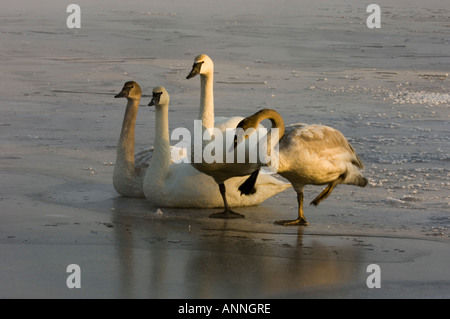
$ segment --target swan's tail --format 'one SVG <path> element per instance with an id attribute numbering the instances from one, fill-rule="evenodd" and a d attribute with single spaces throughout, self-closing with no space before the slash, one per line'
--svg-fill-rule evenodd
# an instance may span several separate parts
<path id="1" fill-rule="evenodd" d="M 241 193 L 241 195 L 250 195 L 255 193 L 256 191 L 255 185 L 256 183 L 259 172 L 259 169 L 258 169 L 250 175 L 238 189 Z"/>

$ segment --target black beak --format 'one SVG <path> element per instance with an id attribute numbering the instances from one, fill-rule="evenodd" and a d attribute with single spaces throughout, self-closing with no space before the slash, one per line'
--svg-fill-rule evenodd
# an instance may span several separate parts
<path id="1" fill-rule="evenodd" d="M 238 146 L 237 139 L 237 135 L 235 135 L 234 138 L 233 146 L 230 148 L 228 152 L 234 152 L 235 149 L 236 151 L 237 144 Z"/>
<path id="2" fill-rule="evenodd" d="M 125 97 L 127 96 L 125 91 L 123 89 L 121 92 L 114 96 L 114 98 L 120 98 Z"/>
<path id="3" fill-rule="evenodd" d="M 121 91 L 121 92 L 114 96 L 114 98 L 120 98 L 124 97 L 127 98 L 132 87 L 128 86 L 124 86 Z"/>
<path id="4" fill-rule="evenodd" d="M 236 148 L 238 143 L 237 142 L 237 134 L 238 130 L 242 130 L 243 129 L 242 127 L 244 124 L 245 119 L 244 119 L 242 120 L 238 123 L 238 124 L 236 128 L 236 133 L 234 137 L 234 141 L 233 144 L 235 150 Z"/>
<path id="5" fill-rule="evenodd" d="M 191 71 L 186 78 L 186 79 L 190 79 L 190 78 L 194 77 L 200 73 L 201 67 L 204 62 L 196 62 L 198 63 L 194 63 Z"/>
<path id="6" fill-rule="evenodd" d="M 156 92 L 158 93 L 153 93 L 152 99 L 148 105 L 149 106 L 154 106 L 158 104 L 159 104 L 160 100 L 160 99 L 162 92 Z"/>

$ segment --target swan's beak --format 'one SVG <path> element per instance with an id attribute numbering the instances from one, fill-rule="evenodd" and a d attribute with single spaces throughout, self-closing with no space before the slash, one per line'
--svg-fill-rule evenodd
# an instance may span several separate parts
<path id="1" fill-rule="evenodd" d="M 240 122 L 239 123 L 236 128 L 236 132 L 234 136 L 233 149 L 236 149 L 237 145 L 244 140 L 245 140 L 245 135 L 244 138 L 241 136 L 242 130 L 242 126 L 244 122 L 245 119 Z M 230 148 L 230 152 L 232 151 Z M 239 143 L 238 141 L 239 138 Z"/>
<path id="2" fill-rule="evenodd" d="M 238 138 L 235 134 L 234 139 L 234 141 L 232 146 L 230 148 L 228 152 L 231 153 L 233 153 L 235 151 L 238 144 Z"/>
<path id="3" fill-rule="evenodd" d="M 244 144 L 248 137 L 249 139 L 250 134 L 252 134 L 257 131 L 253 128 L 244 129 L 241 125 L 242 121 L 237 125 L 235 136 L 234 134 L 233 148 L 230 148 L 230 152 L 237 148 L 238 145 L 244 142 Z M 250 132 L 246 131 L 250 129 L 252 129 L 252 130 L 249 135 L 249 133 Z"/>
<path id="4" fill-rule="evenodd" d="M 236 132 L 234 136 L 233 144 L 232 148 L 230 148 L 229 152 L 233 152 L 234 149 L 235 151 L 237 147 L 240 143 L 244 142 L 247 137 L 247 136 L 244 135 L 242 130 L 236 130 Z"/>
<path id="5" fill-rule="evenodd" d="M 114 98 L 118 98 L 127 97 L 127 92 L 124 90 L 121 91 L 121 92 L 114 96 Z"/>
<path id="6" fill-rule="evenodd" d="M 154 92 L 152 98 L 152 99 L 148 105 L 149 106 L 155 106 L 159 104 L 160 102 L 161 97 L 162 93 L 163 92 Z"/>
<path id="7" fill-rule="evenodd" d="M 191 71 L 186 78 L 187 79 L 189 79 L 196 76 L 196 75 L 200 74 L 201 67 L 203 63 L 204 62 L 195 62 L 193 66 Z"/>

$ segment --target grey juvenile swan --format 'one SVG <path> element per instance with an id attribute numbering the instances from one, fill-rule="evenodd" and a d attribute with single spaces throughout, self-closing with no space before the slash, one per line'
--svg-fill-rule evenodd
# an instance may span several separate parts
<path id="1" fill-rule="evenodd" d="M 120 195 L 130 197 L 144 197 L 143 186 L 143 179 L 152 156 L 153 148 L 147 148 L 135 154 L 135 125 L 140 101 L 142 92 L 140 86 L 135 81 L 130 81 L 125 83 L 120 93 L 114 96 L 117 98 L 127 98 L 127 104 L 117 148 L 116 159 L 113 175 L 113 185 L 115 189 Z"/>
<path id="2" fill-rule="evenodd" d="M 282 220 L 275 223 L 283 225 L 308 225 L 303 212 L 303 202 L 304 198 L 303 191 L 305 185 L 328 185 L 310 204 L 317 206 L 323 200 L 327 198 L 338 184 L 348 184 L 363 187 L 367 186 L 368 180 L 361 175 L 360 169 L 365 167 L 353 148 L 340 131 L 328 126 L 320 125 L 314 125 L 296 124 L 286 127 L 280 114 L 274 110 L 264 109 L 243 120 L 236 126 L 244 130 L 257 127 L 262 120 L 269 119 L 272 123 L 272 127 L 279 128 L 279 141 L 278 174 L 289 180 L 297 194 L 298 204 L 298 218 L 294 220 Z M 252 183 L 246 183 L 242 191 L 252 187 Z"/>

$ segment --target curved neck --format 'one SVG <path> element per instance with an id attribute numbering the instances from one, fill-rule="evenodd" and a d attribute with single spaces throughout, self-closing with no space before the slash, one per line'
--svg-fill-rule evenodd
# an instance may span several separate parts
<path id="1" fill-rule="evenodd" d="M 272 128 L 276 128 L 279 129 L 279 139 L 280 139 L 284 136 L 285 130 L 285 124 L 283 119 L 279 113 L 277 111 L 269 109 L 265 109 L 256 113 L 252 116 L 250 117 L 254 118 L 254 122 L 252 126 L 256 129 L 260 123 L 261 122 L 267 119 L 271 121 L 272 127 Z"/>
<path id="2" fill-rule="evenodd" d="M 214 128 L 214 104 L 213 81 L 213 70 L 207 74 L 200 74 L 201 82 L 201 93 L 200 110 L 199 119 L 202 120 L 202 126 L 205 128 Z"/>
<path id="3" fill-rule="evenodd" d="M 280 114 L 274 110 L 268 109 L 264 109 L 254 114 L 254 115 L 246 119 L 250 121 L 252 127 L 253 126 L 255 130 L 262 121 L 267 119 L 271 121 L 272 126 L 270 132 L 268 133 L 267 140 L 266 150 L 269 157 L 265 163 L 271 163 L 267 166 L 274 172 L 279 171 L 280 165 L 279 141 L 281 140 L 285 133 L 285 126 L 284 121 Z M 272 129 L 278 129 L 278 136 L 276 134 L 272 137 Z M 276 139 L 278 138 L 278 142 Z"/>

